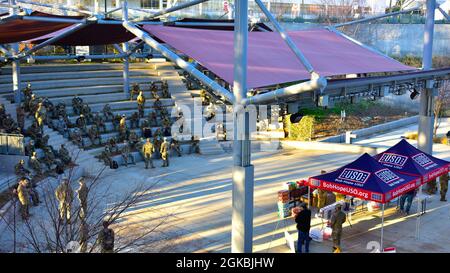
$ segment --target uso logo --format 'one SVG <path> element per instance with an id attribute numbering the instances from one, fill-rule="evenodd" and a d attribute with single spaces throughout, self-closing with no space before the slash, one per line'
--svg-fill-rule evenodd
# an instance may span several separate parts
<path id="1" fill-rule="evenodd" d="M 385 164 L 390 164 L 403 167 L 405 164 L 408 158 L 405 156 L 400 155 L 392 153 L 384 153 L 379 160 L 380 163 Z"/>
<path id="2" fill-rule="evenodd" d="M 412 157 L 413 160 L 422 167 L 424 167 L 424 168 L 434 163 L 431 159 L 424 154 L 422 153 L 420 153 Z"/>
<path id="3" fill-rule="evenodd" d="M 387 184 L 397 181 L 397 180 L 401 178 L 394 173 L 388 169 L 383 169 L 376 172 L 375 171 L 375 175 L 379 178 L 384 182 Z"/>
<path id="4" fill-rule="evenodd" d="M 366 182 L 370 175 L 370 173 L 368 172 L 363 171 L 355 169 L 345 168 L 339 176 L 338 178 L 344 180 L 353 182 L 360 183 L 362 184 Z"/>

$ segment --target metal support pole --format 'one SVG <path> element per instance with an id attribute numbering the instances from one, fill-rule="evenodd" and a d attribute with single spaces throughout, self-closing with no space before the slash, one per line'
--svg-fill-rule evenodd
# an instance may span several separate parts
<path id="1" fill-rule="evenodd" d="M 432 142 L 434 121 L 433 108 L 433 81 L 427 81 L 426 87 L 420 97 L 420 117 L 419 121 L 418 144 L 418 148 L 423 151 L 430 154 L 432 153 Z M 426 4 L 427 10 L 424 37 L 423 60 L 423 70 L 428 70 L 432 69 L 433 42 L 434 32 L 434 22 L 435 16 L 436 0 L 427 0 Z"/>
<path id="2" fill-rule="evenodd" d="M 418 148 L 423 151 L 432 155 L 432 151 L 434 124 L 433 97 L 434 95 L 434 81 L 428 80 L 425 87 L 420 96 L 420 104 L 418 138 Z M 423 63 L 423 70 L 428 70 L 432 69 L 432 63 L 434 30 L 435 18 L 436 0 L 427 0 L 426 5 L 427 12 L 426 13 L 426 18 L 424 34 Z M 416 228 L 416 238 L 420 239 L 419 229 L 420 231 L 420 217 L 417 217 Z M 423 188 L 422 184 L 419 189 L 419 194 L 418 198 L 420 198 Z M 418 205 L 418 210 L 420 209 Z"/>
<path id="3" fill-rule="evenodd" d="M 383 202 L 382 207 L 382 216 L 381 233 L 380 250 L 380 252 L 383 252 L 384 248 L 383 246 L 384 240 L 384 217 L 385 205 Z"/>
<path id="4" fill-rule="evenodd" d="M 129 88 L 130 90 L 129 75 L 129 56 L 125 56 L 123 60 L 123 90 L 127 98 L 130 94 Z M 124 22 L 128 21 L 128 3 L 129 2 L 125 1 L 122 4 L 122 18 Z M 129 46 L 127 42 L 123 43 L 122 48 L 123 52 L 127 52 L 129 50 Z"/>
<path id="5" fill-rule="evenodd" d="M 234 108 L 234 138 L 233 157 L 234 161 L 233 172 L 232 201 L 232 232 L 231 251 L 234 253 L 250 253 L 253 249 L 252 245 L 253 237 L 253 197 L 254 175 L 254 168 L 250 163 L 251 158 L 250 127 L 250 121 L 249 114 L 241 103 L 246 98 L 247 88 L 247 56 L 248 34 L 248 0 L 236 1 L 236 15 L 234 29 L 234 77 L 233 92 L 235 97 Z"/>
<path id="6" fill-rule="evenodd" d="M 446 12 L 439 6 L 437 7 L 438 9 L 448 22 L 450 22 L 450 15 Z"/>

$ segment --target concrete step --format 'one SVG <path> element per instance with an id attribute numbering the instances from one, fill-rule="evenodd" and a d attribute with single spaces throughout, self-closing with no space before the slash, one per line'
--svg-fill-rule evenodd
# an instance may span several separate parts
<path id="1" fill-rule="evenodd" d="M 53 72 L 57 73 L 64 72 L 89 71 L 106 70 L 116 70 L 123 71 L 123 64 L 119 63 L 80 63 L 78 64 L 34 64 L 29 66 L 25 65 L 21 66 L 21 74 L 44 73 L 49 73 Z M 130 63 L 130 70 L 148 70 L 154 68 L 153 64 L 143 63 Z M 1 68 L 1 74 L 6 75 L 11 74 L 11 66 L 6 66 Z"/>
<path id="2" fill-rule="evenodd" d="M 108 102 L 111 107 L 112 111 L 129 110 L 133 110 L 137 111 L 138 107 L 136 101 L 132 101 L 126 100 L 128 101 Z M 90 107 L 93 113 L 97 112 L 101 112 L 106 104 L 106 101 L 105 103 L 101 103 L 89 104 Z M 148 107 L 153 107 L 154 105 L 155 100 L 154 99 L 150 99 L 150 94 L 144 94 L 147 98 L 145 105 L 146 109 Z M 173 106 L 175 102 L 171 99 L 160 99 L 162 106 Z M 72 106 L 67 106 L 66 111 L 68 115 L 72 115 L 74 114 Z"/>
<path id="3" fill-rule="evenodd" d="M 26 74 L 22 75 L 21 79 L 23 83 L 31 83 L 33 87 L 34 82 L 46 81 L 51 79 L 52 80 L 60 80 L 64 79 L 68 80 L 73 79 L 78 79 L 101 78 L 123 78 L 123 71 L 105 70 L 92 70 L 94 71 L 60 72 L 56 73 L 52 72 L 48 73 L 40 73 Z M 157 71 L 149 69 L 147 70 L 141 69 L 139 70 L 131 70 L 129 74 L 130 77 L 145 76 L 157 76 Z M 4 84 L 11 83 L 11 75 L 0 75 L 0 84 Z"/>
<path id="4" fill-rule="evenodd" d="M 48 79 L 43 81 L 39 81 L 33 82 L 32 87 L 33 92 L 37 93 L 42 90 L 45 91 L 57 89 L 53 91 L 61 91 L 61 88 L 68 88 L 98 86 L 121 85 L 123 84 L 123 78 L 119 77 L 113 77 L 111 78 L 95 78 L 79 79 L 75 78 L 62 80 L 58 80 Z M 136 76 L 130 78 L 130 83 L 136 82 L 139 83 L 148 83 L 152 81 L 159 80 L 159 77 L 153 76 Z M 0 84 L 0 93 L 9 93 L 12 89 L 12 83 L 7 83 L 5 84 Z"/>

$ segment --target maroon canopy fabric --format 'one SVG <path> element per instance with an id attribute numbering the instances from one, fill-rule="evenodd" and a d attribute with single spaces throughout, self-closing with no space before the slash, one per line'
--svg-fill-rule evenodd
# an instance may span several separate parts
<path id="1" fill-rule="evenodd" d="M 102 45 L 120 43 L 127 42 L 135 37 L 132 33 L 128 32 L 122 25 L 102 24 L 93 24 L 85 27 L 51 44 L 53 45 L 80 46 L 85 46 Z M 70 26 L 68 27 L 52 33 L 47 34 L 43 36 L 28 40 L 27 43 L 38 44 L 48 39 L 58 35 L 69 29 L 75 26 Z"/>
<path id="2" fill-rule="evenodd" d="M 314 29 L 310 30 L 288 32 L 295 44 L 299 47 L 318 73 L 323 76 L 333 76 L 349 74 L 381 72 L 394 72 L 412 70 L 417 69 L 402 64 L 385 56 L 378 54 L 359 45 L 326 29 Z M 145 25 L 144 29 L 173 47 L 194 59 L 202 65 L 229 83 L 233 84 L 233 32 L 229 31 L 206 30 L 159 26 Z M 250 32 L 248 50 L 248 75 L 247 82 L 248 88 L 254 88 L 309 79 L 310 75 L 281 38 L 278 32 Z"/>
<path id="3" fill-rule="evenodd" d="M 51 33 L 69 26 L 72 24 L 66 23 L 45 22 L 39 21 L 25 20 L 17 19 L 13 19 L 4 23 L 0 23 L 0 44 L 3 44 L 19 42 L 34 38 L 39 37 L 46 34 Z M 57 17 L 64 18 L 79 18 L 77 17 L 68 17 L 56 16 L 38 12 L 33 12 L 31 16 Z"/>

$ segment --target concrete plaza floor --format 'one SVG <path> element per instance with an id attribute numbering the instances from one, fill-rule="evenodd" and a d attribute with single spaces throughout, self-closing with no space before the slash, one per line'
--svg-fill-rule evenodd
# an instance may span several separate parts
<path id="1" fill-rule="evenodd" d="M 107 177 L 116 183 L 124 183 L 128 181 L 145 179 L 149 181 L 160 180 L 152 198 L 138 205 L 125 222 L 150 222 L 157 218 L 153 214 L 170 215 L 167 222 L 161 227 L 169 236 L 164 240 L 171 240 L 171 251 L 184 252 L 229 252 L 231 235 L 231 154 L 215 157 L 195 155 L 172 159 L 170 168 L 159 168 L 151 170 L 144 170 L 141 162 L 136 167 L 122 168 Z M 255 167 L 254 252 L 289 252 L 283 232 L 287 230 L 296 238 L 294 222 L 292 218 L 281 220 L 277 215 L 277 191 L 281 189 L 284 182 L 292 181 L 318 174 L 323 169 L 330 171 L 357 158 L 359 154 L 352 154 L 296 150 L 283 150 L 274 153 L 260 152 L 253 155 L 253 163 Z M 439 202 L 437 194 L 428 201 L 428 213 L 421 217 L 421 235 L 418 241 L 415 237 L 417 219 L 415 215 L 404 217 L 396 213 L 394 203 L 385 211 L 384 247 L 396 247 L 398 252 L 450 252 L 450 203 Z M 354 214 L 351 223 L 347 222 L 344 229 L 342 246 L 344 252 L 370 252 L 369 245 L 380 240 L 381 215 L 380 211 L 370 213 L 366 211 Z M 311 242 L 311 252 L 327 253 L 331 251 L 331 241 Z M 312 227 L 321 227 L 323 222 L 314 218 Z M 447 150 L 443 158 L 450 159 L 450 148 L 445 147 Z M 410 211 L 415 212 L 418 207 L 414 203 Z M 143 247 L 140 251 L 153 251 Z"/>

